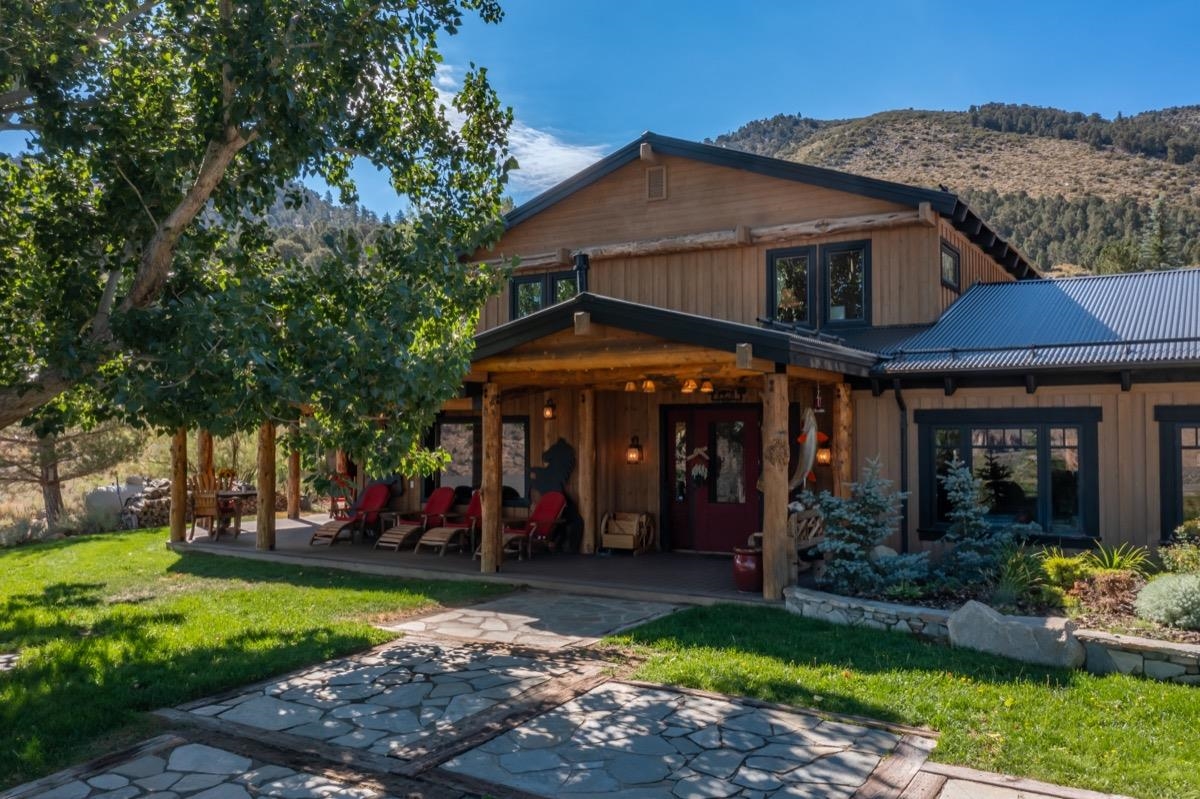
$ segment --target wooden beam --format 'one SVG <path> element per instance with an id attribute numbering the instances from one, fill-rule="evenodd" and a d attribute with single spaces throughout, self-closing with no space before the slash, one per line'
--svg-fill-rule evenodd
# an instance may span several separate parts
<path id="1" fill-rule="evenodd" d="M 734 353 L 698 346 L 671 343 L 622 345 L 618 344 L 597 345 L 587 341 L 587 346 L 578 346 L 505 353 L 477 361 L 475 366 L 493 376 L 497 373 L 508 372 L 550 371 L 565 368 L 584 369 L 625 368 L 638 367 L 667 369 L 690 365 L 735 364 Z"/>
<path id="2" fill-rule="evenodd" d="M 499 571 L 503 556 L 501 513 L 503 470 L 503 453 L 500 387 L 492 382 L 484 385 L 482 416 L 482 428 L 483 450 L 481 490 L 482 515 L 481 522 L 481 573 L 491 573 Z"/>
<path id="3" fill-rule="evenodd" d="M 735 364 L 739 369 L 751 369 L 754 358 L 752 345 L 748 343 L 739 343 L 736 345 L 735 358 Z"/>
<path id="4" fill-rule="evenodd" d="M 651 163 L 657 162 L 657 156 L 653 149 L 652 144 L 648 142 L 644 142 L 640 144 L 639 151 L 639 157 L 641 161 Z"/>
<path id="5" fill-rule="evenodd" d="M 927 202 L 920 202 L 918 208 L 918 218 L 921 224 L 930 227 L 937 227 L 937 214 L 932 208 L 931 203 Z"/>
<path id="6" fill-rule="evenodd" d="M 572 254 L 570 248 L 562 247 L 555 250 L 556 257 L 556 261 L 555 265 L 560 266 L 572 266 Z"/>
<path id="7" fill-rule="evenodd" d="M 276 436 L 274 423 L 268 420 L 260 426 L 258 438 L 257 467 L 257 490 L 256 549 L 267 551 L 275 549 L 276 452 L 275 441 Z"/>
<path id="8" fill-rule="evenodd" d="M 833 460 L 834 494 L 847 499 L 850 493 L 850 484 L 854 481 L 853 470 L 854 459 L 853 444 L 853 414 L 850 385 L 845 383 L 835 385 L 834 395 L 832 456 Z"/>
<path id="9" fill-rule="evenodd" d="M 590 312 L 584 311 L 578 311 L 573 314 L 574 330 L 575 335 L 580 336 L 584 336 L 588 335 L 592 332 Z"/>
<path id="10" fill-rule="evenodd" d="M 781 599 L 783 590 L 791 581 L 791 570 L 788 549 L 790 542 L 787 535 L 788 469 L 790 450 L 788 439 L 788 377 L 783 374 L 764 375 L 762 439 L 763 463 L 762 479 L 763 483 L 763 598 L 774 601 Z"/>
<path id="11" fill-rule="evenodd" d="M 752 229 L 746 225 L 737 225 L 735 229 L 734 239 L 736 244 L 746 246 L 751 245 L 753 241 Z"/>
<path id="12" fill-rule="evenodd" d="M 460 397 L 458 398 L 451 398 L 443 401 L 441 409 L 443 412 L 448 411 L 457 411 L 459 412 L 477 410 L 479 409 L 479 403 L 477 398 L 467 397 Z"/>
<path id="13" fill-rule="evenodd" d="M 204 429 L 199 429 L 196 436 L 197 464 L 197 486 L 208 489 L 215 488 L 214 445 L 212 434 Z"/>
<path id="14" fill-rule="evenodd" d="M 172 465 L 170 495 L 171 502 L 170 513 L 169 540 L 174 543 L 184 542 L 187 516 L 187 428 L 179 427 L 173 435 L 171 445 L 171 459 Z"/>
<path id="15" fill-rule="evenodd" d="M 594 554 L 598 537 L 597 459 L 596 442 L 596 410 L 595 389 L 588 388 L 579 392 L 579 404 L 577 416 L 578 426 L 578 470 L 579 510 L 583 523 L 583 528 L 580 551 L 584 554 Z"/>
<path id="16" fill-rule="evenodd" d="M 583 387 L 608 388 L 615 387 L 620 388 L 628 381 L 640 381 L 648 377 L 664 381 L 659 390 L 668 390 L 673 387 L 669 381 L 681 383 L 684 379 L 706 377 L 715 381 L 735 382 L 749 378 L 755 378 L 774 370 L 767 368 L 756 368 L 752 370 L 739 370 L 731 360 L 723 363 L 696 364 L 682 368 L 668 365 L 622 369 L 587 369 L 571 370 L 569 364 L 563 364 L 557 369 L 545 371 L 502 372 L 493 374 L 491 382 L 506 387 L 505 398 L 509 396 L 509 390 L 516 387 L 528 387 L 538 389 Z M 825 377 L 825 382 L 842 379 L 840 374 Z"/>
<path id="17" fill-rule="evenodd" d="M 301 464 L 299 451 L 293 449 L 288 452 L 287 497 L 287 518 L 294 520 L 300 519 L 300 504 L 301 494 L 300 490 L 301 480 Z M 292 422 L 291 428 L 292 434 L 296 433 L 297 424 Z"/>

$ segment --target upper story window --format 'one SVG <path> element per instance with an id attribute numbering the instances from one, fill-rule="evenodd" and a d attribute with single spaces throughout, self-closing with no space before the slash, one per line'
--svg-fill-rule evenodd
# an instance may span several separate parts
<path id="1" fill-rule="evenodd" d="M 815 326 L 813 303 L 809 300 L 814 293 L 816 247 L 802 247 L 768 252 L 768 307 L 773 319 L 805 326 Z"/>
<path id="2" fill-rule="evenodd" d="M 943 241 L 940 248 L 940 264 L 941 284 L 945 287 L 955 291 L 960 291 L 961 283 L 960 252 Z"/>
<path id="3" fill-rule="evenodd" d="M 518 319 L 554 304 L 568 300 L 577 295 L 577 283 L 574 271 L 565 271 L 513 277 L 510 283 L 510 320 Z"/>
<path id="4" fill-rule="evenodd" d="M 776 321 L 811 327 L 870 324 L 870 240 L 862 240 L 824 245 L 772 250 L 767 255 L 767 306 L 770 317 Z"/>
<path id="5" fill-rule="evenodd" d="M 824 288 L 824 320 L 827 325 L 870 324 L 870 241 L 854 241 L 822 246 Z"/>

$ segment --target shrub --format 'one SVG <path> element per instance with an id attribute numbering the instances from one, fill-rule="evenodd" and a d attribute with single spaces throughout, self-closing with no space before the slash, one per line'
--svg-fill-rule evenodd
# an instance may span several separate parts
<path id="1" fill-rule="evenodd" d="M 1136 612 L 1139 617 L 1170 626 L 1191 630 L 1200 630 L 1200 574 L 1164 574 L 1156 578 L 1145 586 L 1136 598 Z"/>
<path id="2" fill-rule="evenodd" d="M 1174 531 L 1172 543 L 1160 547 L 1158 552 L 1164 571 L 1179 573 L 1200 573 L 1200 519 L 1192 519 L 1177 527 Z"/>
<path id="3" fill-rule="evenodd" d="M 1021 546 L 1009 544 L 1000 559 L 996 583 L 992 592 L 992 604 L 1001 608 L 1016 608 L 1023 604 L 1041 604 L 1041 589 L 1044 579 L 1041 562 L 1038 557 Z"/>
<path id="4" fill-rule="evenodd" d="M 1071 593 L 1078 598 L 1085 608 L 1108 614 L 1127 614 L 1133 612 L 1135 600 L 1145 581 L 1143 576 L 1131 570 L 1100 570 L 1085 581 L 1077 583 L 1072 589 Z"/>
<path id="5" fill-rule="evenodd" d="M 1100 543 L 1096 550 L 1088 552 L 1086 556 L 1093 566 L 1102 570 L 1124 570 L 1133 571 L 1144 576 L 1150 571 L 1151 563 L 1148 550 L 1144 547 L 1137 547 L 1127 543 L 1123 543 L 1117 547 L 1109 548 Z"/>
<path id="6" fill-rule="evenodd" d="M 950 525 L 942 542 L 953 547 L 943 558 L 941 570 L 947 579 L 970 583 L 989 582 L 993 580 L 1000 560 L 1012 538 L 1010 530 L 989 525 L 985 518 L 987 509 L 981 502 L 982 483 L 973 476 L 970 468 L 960 460 L 956 459 L 950 463 L 948 473 L 940 478 L 946 491 L 951 508 L 949 513 Z"/>
<path id="7" fill-rule="evenodd" d="M 1047 585 L 1064 591 L 1072 588 L 1077 582 L 1085 581 L 1099 571 L 1089 558 L 1082 554 L 1068 557 L 1059 550 L 1046 550 L 1041 557 L 1041 565 Z"/>
<path id="8" fill-rule="evenodd" d="M 892 535 L 899 518 L 898 507 L 904 495 L 891 491 L 891 481 L 881 478 L 878 459 L 868 463 L 861 480 L 851 485 L 851 497 L 845 500 L 823 491 L 816 501 L 824 517 L 825 539 L 819 549 L 826 555 L 827 567 L 822 582 L 836 592 L 848 594 L 877 594 L 891 584 L 920 579 L 926 571 L 924 554 L 881 559 L 879 564 L 870 560 L 871 550 Z M 887 569 L 903 566 L 898 572 Z"/>

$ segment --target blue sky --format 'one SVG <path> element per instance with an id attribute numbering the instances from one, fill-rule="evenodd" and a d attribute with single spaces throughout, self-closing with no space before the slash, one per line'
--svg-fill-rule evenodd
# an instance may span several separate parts
<path id="1" fill-rule="evenodd" d="M 745 122 L 783 112 L 827 119 L 859 116 L 896 108 L 964 110 L 972 104 L 993 101 L 1047 105 L 1105 115 L 1200 103 L 1200 50 L 1194 39 L 1200 28 L 1200 2 L 1002 2 L 913 0 L 838 2 L 740 1 L 501 0 L 507 17 L 497 26 L 471 21 L 455 36 L 442 39 L 447 88 L 469 62 L 488 67 L 492 83 L 517 117 L 512 146 L 524 168 L 512 178 L 512 195 L 521 202 L 648 130 L 698 141 L 733 130 Z M 362 202 L 381 213 L 399 206 L 387 183 L 363 172 Z"/>

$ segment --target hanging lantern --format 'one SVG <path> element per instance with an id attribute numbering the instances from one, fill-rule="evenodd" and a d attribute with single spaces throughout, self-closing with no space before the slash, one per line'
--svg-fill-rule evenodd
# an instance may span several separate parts
<path id="1" fill-rule="evenodd" d="M 543 418 L 547 420 L 552 420 L 556 418 L 556 405 L 553 399 L 547 399 L 547 400 L 543 407 Z"/>
<path id="2" fill-rule="evenodd" d="M 823 466 L 831 465 L 832 461 L 832 450 L 827 447 L 822 447 L 817 449 L 816 454 L 816 463 Z"/>
<path id="3" fill-rule="evenodd" d="M 624 391 L 629 392 L 633 392 L 637 391 L 637 384 L 633 381 L 627 381 L 624 388 Z"/>
<path id="4" fill-rule="evenodd" d="M 656 385 L 652 379 L 646 379 L 642 384 L 642 391 L 645 393 L 654 393 L 656 390 Z"/>
<path id="5" fill-rule="evenodd" d="M 626 454 L 626 462 L 632 465 L 641 464 L 643 456 L 643 450 L 637 435 L 632 435 Z"/>
<path id="6" fill-rule="evenodd" d="M 715 391 L 713 383 L 710 379 L 704 378 L 700 381 L 699 390 L 700 392 L 706 394 L 711 394 Z"/>
<path id="7" fill-rule="evenodd" d="M 699 386 L 695 379 L 688 378 L 683 383 L 680 390 L 682 394 L 690 394 L 695 392 Z"/>

